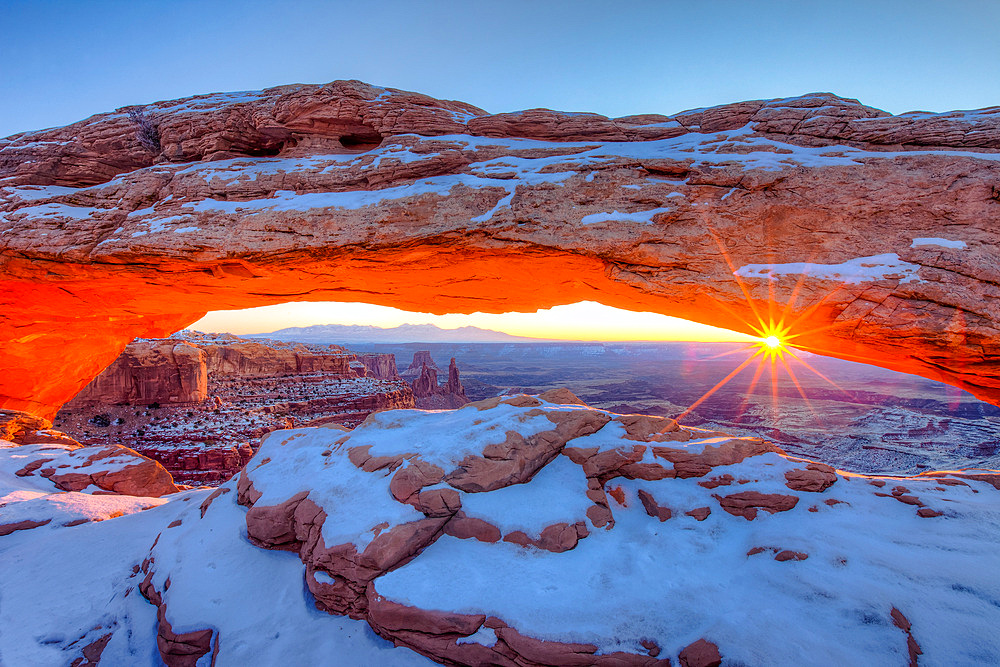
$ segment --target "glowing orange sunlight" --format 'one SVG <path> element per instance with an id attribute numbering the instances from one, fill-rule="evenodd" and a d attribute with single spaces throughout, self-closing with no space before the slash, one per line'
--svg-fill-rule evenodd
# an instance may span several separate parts
<path id="1" fill-rule="evenodd" d="M 828 327 L 801 332 L 792 332 L 795 326 L 825 302 L 825 298 L 807 309 L 787 325 L 786 320 L 796 301 L 806 275 L 800 277 L 776 321 L 775 314 L 779 309 L 774 294 L 774 286 L 770 282 L 767 309 L 768 316 L 766 321 L 746 286 L 740 278 L 726 248 L 714 230 L 709 226 L 709 230 L 752 312 L 757 321 L 745 323 L 757 334 L 757 339 L 745 347 L 718 355 L 723 356 L 754 351 L 751 355 L 676 417 L 680 421 L 739 374 L 756 359 L 757 367 L 745 393 L 739 413 L 746 409 L 750 396 L 757 385 L 766 363 L 770 366 L 772 406 L 776 414 L 778 406 L 778 364 L 784 369 L 814 417 L 820 417 L 813 408 L 788 359 L 794 360 L 840 391 L 844 390 L 808 363 L 791 348 L 795 340 L 823 330 Z M 805 350 L 810 347 L 801 340 L 795 347 Z"/>

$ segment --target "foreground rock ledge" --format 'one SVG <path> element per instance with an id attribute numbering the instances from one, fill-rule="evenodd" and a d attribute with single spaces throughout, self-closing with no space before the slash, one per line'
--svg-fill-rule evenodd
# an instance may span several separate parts
<path id="1" fill-rule="evenodd" d="M 90 522 L 70 521 L 51 487 L 46 507 L 17 488 L 0 491 L 0 523 L 12 525 L 0 538 L 2 615 L 1 653 L 10 664 L 60 665 L 97 656 L 106 664 L 145 664 L 156 654 L 167 664 L 279 664 L 291 654 L 304 664 L 322 664 L 334 656 L 345 665 L 483 665 L 747 665 L 858 664 L 996 664 L 1000 659 L 999 610 L 988 601 L 1000 598 L 1000 580 L 988 565 L 1000 545 L 1000 472 L 954 471 L 901 478 L 858 476 L 784 454 L 765 441 L 677 426 L 673 420 L 592 410 L 565 391 L 484 401 L 451 411 L 398 410 L 375 413 L 353 431 L 321 427 L 271 433 L 239 477 L 220 487 L 124 501 L 115 516 L 90 510 Z M 118 496 L 72 494 L 79 514 Z M 14 485 L 49 481 L 14 477 Z"/>
<path id="2" fill-rule="evenodd" d="M 143 113 L 159 137 L 143 146 L 125 109 L 62 127 L 0 139 L 0 405 L 48 416 L 114 359 L 133 336 L 160 337 L 199 319 L 206 308 L 233 309 L 299 300 L 356 300 L 431 312 L 522 311 L 587 299 L 624 308 L 660 312 L 750 333 L 761 322 L 782 321 L 803 349 L 943 380 L 1000 404 L 1000 264 L 995 223 L 1000 216 L 1000 109 L 895 116 L 831 94 L 733 104 L 668 116 L 646 115 L 617 118 L 539 110 L 493 115 L 471 106 L 347 80 L 321 86 L 288 86 L 250 93 L 208 95 L 146 106 Z"/>

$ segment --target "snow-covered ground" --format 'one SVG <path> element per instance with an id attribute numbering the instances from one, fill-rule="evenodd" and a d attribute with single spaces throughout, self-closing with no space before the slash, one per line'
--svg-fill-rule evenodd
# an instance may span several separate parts
<path id="1" fill-rule="evenodd" d="M 996 664 L 1000 659 L 1000 577 L 994 564 L 1000 545 L 1000 479 L 983 471 L 900 478 L 855 476 L 784 455 L 762 441 L 688 429 L 661 418 L 626 417 L 576 404 L 570 395 L 493 399 L 452 411 L 399 410 L 374 414 L 353 431 L 325 427 L 282 430 L 268 436 L 242 474 L 219 488 L 186 491 L 155 499 L 59 492 L 48 480 L 14 475 L 23 460 L 0 459 L 0 521 L 50 513 L 51 523 L 0 536 L 0 662 L 5 665 L 66 665 L 103 640 L 103 664 L 153 664 L 188 640 L 199 665 L 300 664 L 389 665 L 430 664 L 407 646 L 456 664 L 598 664 L 614 655 L 641 665 L 676 656 L 700 638 L 717 645 L 727 665 L 907 664 L 915 641 L 921 665 Z M 64 528 L 63 505 L 80 505 L 102 520 Z M 122 516 L 100 509 L 112 497 Z M 328 613 L 339 604 L 348 615 Z M 47 495 L 47 510 L 34 508 Z"/>

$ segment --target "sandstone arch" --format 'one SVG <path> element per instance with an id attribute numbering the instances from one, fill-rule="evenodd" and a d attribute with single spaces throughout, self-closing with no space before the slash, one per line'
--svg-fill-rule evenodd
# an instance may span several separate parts
<path id="1" fill-rule="evenodd" d="M 942 380 L 1000 405 L 1000 260 L 996 250 L 1000 200 L 1000 109 L 894 116 L 830 94 L 741 103 L 677 114 L 618 118 L 540 110 L 492 115 L 465 104 L 350 81 L 318 86 L 287 86 L 254 93 L 208 95 L 147 106 L 143 113 L 156 124 L 162 151 L 156 154 L 139 142 L 127 112 L 103 114 L 70 126 L 0 138 L 0 406 L 49 416 L 116 356 L 132 337 L 162 335 L 196 321 L 208 310 L 257 306 L 297 300 L 363 301 L 440 313 L 532 309 L 588 299 L 623 308 L 650 310 L 750 333 L 757 320 L 786 314 L 807 349 Z"/>

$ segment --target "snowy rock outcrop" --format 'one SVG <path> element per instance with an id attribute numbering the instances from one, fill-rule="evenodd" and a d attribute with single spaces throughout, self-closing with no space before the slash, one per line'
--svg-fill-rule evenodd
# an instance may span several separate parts
<path id="1" fill-rule="evenodd" d="M 584 300 L 682 317 L 749 333 L 777 312 L 797 345 L 814 352 L 864 362 L 951 383 L 994 403 L 1000 401 L 1000 245 L 993 222 L 1000 216 L 1000 107 L 966 112 L 889 114 L 828 93 L 724 105 L 666 116 L 650 114 L 617 118 L 540 109 L 492 115 L 466 104 L 349 81 L 319 86 L 288 86 L 248 93 L 207 95 L 149 105 L 142 112 L 158 135 L 157 143 L 137 139 L 136 108 L 101 114 L 72 125 L 0 139 L 0 341 L 0 405 L 49 417 L 107 365 L 134 338 L 163 336 L 201 318 L 205 308 L 234 309 L 300 300 L 360 301 L 436 313 L 525 311 Z"/>
<path id="2" fill-rule="evenodd" d="M 160 497 L 178 492 L 170 475 L 160 464 L 127 448 L 114 445 L 86 447 L 30 415 L 0 411 L 0 536 L 47 526 L 51 528 L 73 526 L 92 521 L 100 521 L 161 504 Z"/>
<path id="3" fill-rule="evenodd" d="M 0 657 L 12 664 L 60 665 L 98 651 L 109 664 L 143 664 L 157 655 L 167 664 L 278 664 L 290 654 L 311 665 L 335 655 L 344 664 L 429 664 L 424 656 L 452 665 L 619 665 L 808 664 L 986 664 L 1000 660 L 999 611 L 988 601 L 1000 598 L 1000 579 L 989 564 L 1000 545 L 1000 472 L 954 471 L 899 478 L 858 476 L 785 455 L 766 442 L 679 426 L 668 418 L 616 414 L 589 408 L 564 389 L 537 396 L 498 397 L 450 411 L 405 410 L 376 413 L 351 432 L 338 427 L 291 429 L 270 434 L 240 476 L 217 489 L 177 492 L 140 513 L 69 528 L 17 531 L 0 538 L 0 556 L 13 565 L 0 571 Z M 87 576 L 64 576 L 69 553 L 86 558 L 109 539 L 117 545 L 113 556 L 87 559 Z"/>

